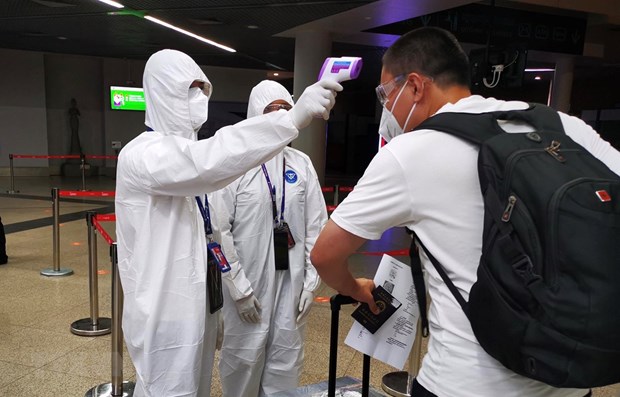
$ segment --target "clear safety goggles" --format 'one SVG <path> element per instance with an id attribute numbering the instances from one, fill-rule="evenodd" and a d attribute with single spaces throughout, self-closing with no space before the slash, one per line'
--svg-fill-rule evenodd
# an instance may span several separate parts
<path id="1" fill-rule="evenodd" d="M 375 89 L 377 97 L 381 105 L 385 106 L 388 101 L 388 99 L 391 94 L 396 88 L 400 86 L 405 79 L 407 75 L 403 74 L 395 77 L 391 80 L 386 83 L 378 85 Z"/>
<path id="2" fill-rule="evenodd" d="M 200 88 L 204 94 L 205 95 L 206 95 L 209 99 L 212 93 L 212 85 L 208 82 L 207 81 L 195 80 L 190 86 L 190 88 Z"/>

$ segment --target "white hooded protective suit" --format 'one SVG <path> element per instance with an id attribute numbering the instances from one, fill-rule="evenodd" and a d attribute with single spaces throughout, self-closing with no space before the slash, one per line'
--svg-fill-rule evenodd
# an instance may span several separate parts
<path id="1" fill-rule="evenodd" d="M 208 83 L 207 77 L 190 57 L 177 51 L 163 50 L 151 56 L 146 65 L 143 79 L 146 102 L 146 126 L 153 130 L 142 133 L 126 145 L 120 152 L 117 171 L 116 204 L 119 271 L 124 291 L 123 331 L 127 347 L 137 372 L 135 396 L 169 397 L 178 396 L 209 396 L 216 336 L 216 316 L 209 313 L 207 298 L 206 272 L 207 254 L 203 224 L 194 197 L 223 187 L 250 169 L 271 158 L 299 134 L 285 111 L 251 119 L 221 129 L 210 139 L 198 141 L 191 125 L 188 101 L 190 83 L 196 80 Z"/>
<path id="2" fill-rule="evenodd" d="M 314 291 L 321 281 L 310 261 L 309 255 L 319 233 L 327 220 L 326 206 L 314 168 L 309 158 L 298 150 L 287 147 L 265 165 L 272 183 L 276 189 L 276 203 L 280 214 L 283 185 L 285 185 L 285 202 L 284 219 L 291 229 L 296 245 L 289 250 L 289 270 L 276 270 L 274 260 L 272 201 L 265 177 L 259 165 L 225 188 L 212 194 L 212 203 L 216 211 L 221 234 L 222 245 L 232 270 L 224 275 L 224 336 L 219 365 L 223 395 L 227 397 L 252 397 L 297 388 L 302 365 L 305 319 L 297 323 L 300 295 L 303 290 Z M 249 101 L 248 120 L 261 116 L 266 105 L 279 98 L 293 104 L 290 94 L 279 84 L 272 81 L 263 81 L 252 90 Z M 248 323 L 241 320 L 234 302 L 253 293 L 262 306 L 260 323 Z M 286 159 L 286 178 L 283 177 L 283 159 Z M 277 113 L 287 113 L 283 109 Z"/>

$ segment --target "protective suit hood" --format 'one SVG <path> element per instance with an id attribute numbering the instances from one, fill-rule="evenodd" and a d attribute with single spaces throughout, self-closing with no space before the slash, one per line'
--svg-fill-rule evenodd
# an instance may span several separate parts
<path id="1" fill-rule="evenodd" d="M 247 118 L 251 118 L 257 116 L 262 115 L 265 107 L 275 100 L 283 100 L 287 102 L 292 106 L 295 104 L 290 93 L 286 89 L 286 88 L 279 83 L 271 80 L 263 80 L 253 88 L 250 94 L 247 113 Z"/>
<path id="2" fill-rule="evenodd" d="M 211 84 L 202 70 L 187 54 L 174 50 L 166 49 L 153 54 L 146 63 L 143 78 L 146 106 L 145 125 L 155 131 L 164 135 L 174 135 L 194 140 L 197 138 L 190 121 L 189 104 L 189 87 L 196 79 L 205 83 L 204 93 L 210 98 L 212 90 Z"/>

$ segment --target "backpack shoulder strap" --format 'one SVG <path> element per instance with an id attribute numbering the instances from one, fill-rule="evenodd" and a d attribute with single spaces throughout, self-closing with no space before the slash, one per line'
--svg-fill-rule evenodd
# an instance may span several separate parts
<path id="1" fill-rule="evenodd" d="M 529 108 L 521 110 L 499 111 L 483 113 L 467 113 L 449 112 L 439 113 L 427 119 L 418 126 L 414 130 L 430 129 L 447 133 L 476 144 L 481 144 L 487 140 L 505 132 L 498 124 L 497 120 L 517 121 L 521 121 L 533 126 L 535 130 L 542 131 L 550 131 L 563 133 L 564 131 L 559 115 L 554 109 L 540 104 L 530 104 Z"/>

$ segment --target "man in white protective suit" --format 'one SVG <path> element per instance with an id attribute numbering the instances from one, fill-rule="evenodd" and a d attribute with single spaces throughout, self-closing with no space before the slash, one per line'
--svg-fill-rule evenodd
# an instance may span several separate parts
<path id="1" fill-rule="evenodd" d="M 151 56 L 146 64 L 143 79 L 145 93 L 147 130 L 128 143 L 120 153 L 117 171 L 116 205 L 119 270 L 124 293 L 123 330 L 127 347 L 136 369 L 135 397 L 209 396 L 219 313 L 211 314 L 207 290 L 207 245 L 203 220 L 194 197 L 222 188 L 252 168 L 270 159 L 298 135 L 298 131 L 309 124 L 313 117 L 327 118 L 335 100 L 335 92 L 343 89 L 339 84 L 319 82 L 306 89 L 293 109 L 271 113 L 222 128 L 211 139 L 196 141 L 197 131 L 206 120 L 211 84 L 198 65 L 186 54 L 172 50 L 162 50 Z"/>
<path id="2" fill-rule="evenodd" d="M 321 284 L 318 274 L 310 262 L 309 255 L 319 233 L 327 220 L 326 206 L 314 168 L 308 156 L 293 148 L 287 147 L 266 163 L 252 169 L 225 188 L 211 195 L 221 234 L 221 243 L 232 270 L 223 274 L 224 286 L 224 335 L 219 365 L 223 395 L 227 397 L 237 396 L 252 397 L 293 389 L 298 386 L 303 362 L 303 348 L 306 317 L 313 302 L 314 290 Z M 283 85 L 274 81 L 264 80 L 254 87 L 250 95 L 247 115 L 249 120 L 280 109 L 289 110 L 294 101 Z M 294 242 L 289 242 L 288 231 Z M 257 135 L 264 131 L 256 130 Z"/>

